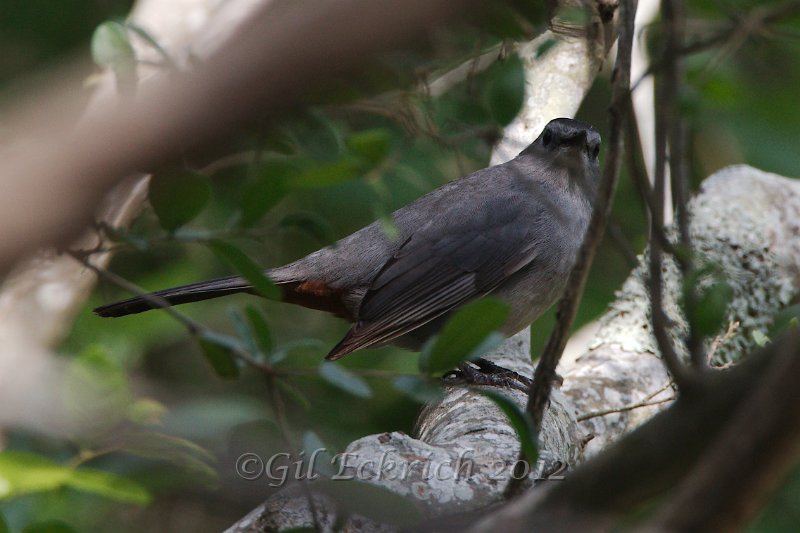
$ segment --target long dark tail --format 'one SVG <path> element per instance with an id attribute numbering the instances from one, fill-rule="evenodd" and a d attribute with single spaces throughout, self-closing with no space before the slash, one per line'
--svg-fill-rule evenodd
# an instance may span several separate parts
<path id="1" fill-rule="evenodd" d="M 245 279 L 236 276 L 195 283 L 154 292 L 145 297 L 135 297 L 98 307 L 93 312 L 102 317 L 119 317 L 142 312 L 160 307 L 164 301 L 170 305 L 175 305 L 211 299 L 231 294 L 251 291 L 252 287 Z"/>

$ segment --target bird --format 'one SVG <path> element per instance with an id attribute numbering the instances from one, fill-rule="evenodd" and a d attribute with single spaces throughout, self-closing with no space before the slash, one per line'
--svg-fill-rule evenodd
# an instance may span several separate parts
<path id="1" fill-rule="evenodd" d="M 508 319 L 498 330 L 507 337 L 528 326 L 558 299 L 566 284 L 591 217 L 599 176 L 600 134 L 589 124 L 568 118 L 552 119 L 533 142 L 510 161 L 485 168 L 445 184 L 392 213 L 396 234 L 389 236 L 380 222 L 375 222 L 328 246 L 286 265 L 263 271 L 281 289 L 282 301 L 328 312 L 351 322 L 350 329 L 325 357 L 335 361 L 357 350 L 391 344 L 418 351 L 426 341 L 438 333 L 451 315 L 467 303 L 491 295 L 508 305 Z M 162 290 L 97 307 L 93 312 L 102 317 L 119 317 L 169 305 L 176 305 L 241 293 L 257 292 L 243 277 L 231 276 Z"/>

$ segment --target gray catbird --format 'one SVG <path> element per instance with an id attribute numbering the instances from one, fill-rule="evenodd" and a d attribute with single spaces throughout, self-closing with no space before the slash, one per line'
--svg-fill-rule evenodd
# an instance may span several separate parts
<path id="1" fill-rule="evenodd" d="M 471 300 L 490 294 L 508 303 L 510 316 L 501 331 L 508 336 L 527 326 L 553 303 L 563 289 L 586 230 L 591 213 L 599 169 L 600 136 L 589 124 L 561 117 L 550 121 L 537 139 L 510 162 L 483 169 L 441 187 L 392 213 L 398 236 L 390 239 L 376 222 L 329 246 L 287 265 L 265 271 L 282 290 L 283 301 L 333 313 L 354 323 L 346 335 L 326 357 L 332 361 L 359 349 L 391 343 L 417 350 L 432 335 L 437 333 L 452 312 Z M 243 278 L 233 276 L 159 291 L 152 294 L 174 305 L 254 290 Z M 153 300 L 137 297 L 95 308 L 99 316 L 118 317 L 158 307 Z"/>

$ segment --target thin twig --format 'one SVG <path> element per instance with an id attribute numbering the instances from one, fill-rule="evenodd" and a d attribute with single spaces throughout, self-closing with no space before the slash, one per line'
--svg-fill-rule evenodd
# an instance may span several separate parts
<path id="1" fill-rule="evenodd" d="M 707 364 L 710 366 L 717 351 L 735 335 L 740 325 L 740 321 L 733 321 L 728 324 L 726 332 L 714 338 L 709 349 L 707 357 Z M 720 369 L 726 368 L 731 364 L 729 363 L 722 365 L 715 365 L 715 368 Z"/>
<path id="2" fill-rule="evenodd" d="M 607 230 L 612 243 L 615 244 L 618 251 L 625 261 L 630 270 L 634 269 L 638 264 L 637 256 L 630 242 L 626 236 L 622 228 L 622 224 L 616 219 L 612 215 L 608 221 Z"/>
<path id="3" fill-rule="evenodd" d="M 730 53 L 743 43 L 752 35 L 758 33 L 765 34 L 768 27 L 784 19 L 800 13 L 800 1 L 792 0 L 776 6 L 761 6 L 750 11 L 747 15 L 732 17 L 732 23 L 711 35 L 687 44 L 682 44 L 675 52 L 676 56 L 681 57 L 696 54 L 732 41 L 739 42 L 732 50 L 730 44 L 726 47 Z M 652 62 L 650 66 L 633 85 L 635 90 L 641 80 L 661 70 L 664 66 L 664 58 Z"/>
<path id="4" fill-rule="evenodd" d="M 648 406 L 658 405 L 675 399 L 675 395 L 670 397 L 658 400 L 652 400 L 658 395 L 672 387 L 672 382 L 669 382 L 662 388 L 650 394 L 638 402 L 630 404 L 617 408 L 612 408 L 590 412 L 579 416 L 575 419 L 579 422 L 606 415 L 624 412 Z"/>
<path id="5" fill-rule="evenodd" d="M 537 366 L 528 401 L 527 409 L 538 432 L 541 427 L 544 409 L 549 399 L 552 382 L 556 375 L 555 370 L 566 343 L 567 336 L 577 311 L 578 305 L 593 257 L 602 238 L 618 176 L 622 149 L 621 139 L 624 120 L 627 109 L 623 104 L 629 91 L 630 59 L 636 1 L 625 1 L 620 3 L 620 31 L 610 114 L 610 125 L 609 146 L 595 206 L 584 240 L 557 311 L 557 323 Z"/>
<path id="6" fill-rule="evenodd" d="M 175 309 L 164 299 L 147 292 L 125 279 L 109 271 L 97 267 L 89 262 L 84 255 L 74 252 L 68 252 L 72 257 L 104 279 L 113 284 L 135 295 L 143 298 L 156 308 L 164 311 L 184 326 L 192 336 L 217 335 L 216 331 L 195 320 Z M 270 376 L 290 376 L 313 377 L 319 376 L 318 368 L 303 368 L 277 367 L 261 361 L 255 357 L 242 347 L 230 347 L 233 354 L 244 363 Z M 366 378 L 387 380 L 407 376 L 420 377 L 419 373 L 397 371 L 367 368 L 349 368 L 348 371 Z"/>
<path id="7" fill-rule="evenodd" d="M 669 100 L 672 105 L 671 111 L 673 116 L 668 135 L 670 156 L 669 160 L 672 191 L 681 248 L 680 253 L 674 255 L 684 281 L 690 279 L 694 271 L 688 207 L 689 191 L 689 174 L 686 164 L 685 125 L 675 105 L 684 76 L 680 58 L 676 52 L 681 49 L 683 41 L 683 29 L 685 25 L 685 8 L 680 0 L 665 2 L 663 8 L 665 24 L 667 28 L 664 76 L 663 74 L 664 92 L 670 95 Z M 695 371 L 703 371 L 707 366 L 703 339 L 690 319 L 688 326 L 689 330 L 686 345 Z M 685 292 L 684 306 L 686 310 L 695 309 L 698 301 L 697 288 L 690 284 Z"/>
<path id="8" fill-rule="evenodd" d="M 684 390 L 689 386 L 690 375 L 678 357 L 668 331 L 670 320 L 664 310 L 662 295 L 662 243 L 655 235 L 651 225 L 648 287 L 650 297 L 652 328 L 662 360 L 680 390 Z M 660 221 L 664 219 L 664 206 L 668 134 L 672 123 L 674 108 L 674 87 L 660 78 L 657 83 L 656 106 L 657 111 L 655 132 L 656 146 L 654 177 L 654 201 L 651 207 L 651 219 Z M 663 2 L 662 7 L 665 19 L 669 17 L 670 2 Z M 681 254 L 676 254 L 676 259 Z"/>
<path id="9" fill-rule="evenodd" d="M 653 235 L 658 239 L 663 249 L 671 254 L 676 255 L 674 248 L 666 233 L 662 220 L 655 220 L 650 215 L 654 209 L 655 202 L 653 189 L 645 171 L 643 152 L 632 99 L 629 94 L 627 103 L 630 120 L 626 120 L 626 166 L 629 174 L 641 197 L 647 213 L 648 234 Z"/>
<path id="10" fill-rule="evenodd" d="M 535 370 L 526 408 L 537 436 L 540 431 L 545 408 L 549 401 L 552 385 L 556 377 L 556 368 L 565 347 L 568 334 L 573 323 L 593 258 L 602 239 L 611 207 L 613 194 L 616 187 L 622 156 L 622 136 L 627 107 L 625 103 L 630 91 L 631 56 L 636 6 L 636 0 L 620 1 L 619 16 L 620 21 L 616 63 L 614 68 L 611 104 L 609 108 L 610 122 L 609 146 L 592 217 L 562 298 L 558 305 L 556 325 Z M 524 476 L 513 475 L 505 492 L 506 497 L 514 496 L 521 488 Z M 526 457 L 522 452 L 515 471 L 525 467 Z"/>

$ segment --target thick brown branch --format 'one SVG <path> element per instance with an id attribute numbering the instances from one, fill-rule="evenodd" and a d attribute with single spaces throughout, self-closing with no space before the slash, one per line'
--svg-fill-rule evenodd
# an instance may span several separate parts
<path id="1" fill-rule="evenodd" d="M 800 334 L 796 331 L 769 350 L 775 354 L 768 370 L 763 376 L 752 376 L 752 392 L 742 401 L 735 415 L 705 451 L 691 474 L 681 484 L 676 495 L 662 508 L 649 528 L 656 531 L 741 531 L 752 519 L 766 498 L 800 457 L 800 403 L 796 399 L 800 385 Z"/>
<path id="2" fill-rule="evenodd" d="M 134 170 L 150 169 L 189 148 L 209 143 L 257 115 L 278 112 L 304 94 L 298 88 L 314 86 L 313 80 L 359 67 L 366 58 L 403 43 L 426 30 L 458 18 L 473 10 L 477 3 L 472 0 L 411 0 L 400 3 L 388 0 L 345 0 L 338 2 L 280 2 L 268 10 L 262 10 L 217 53 L 188 73 L 161 74 L 138 88 L 136 98 L 121 102 L 113 98 L 97 106 L 79 128 L 74 125 L 74 112 L 82 102 L 70 97 L 83 79 L 60 80 L 57 86 L 69 88 L 50 96 L 49 102 L 40 97 L 28 105 L 17 104 L 6 129 L 17 132 L 28 141 L 23 148 L 5 152 L 0 160 L 0 177 L 4 193 L 0 198 L 0 267 L 5 267 L 25 253 L 45 245 L 62 242 L 91 220 L 93 208 L 104 191 Z"/>
<path id="3" fill-rule="evenodd" d="M 740 504 L 752 488 L 743 487 L 749 479 L 759 486 L 756 494 L 763 495 L 763 488 L 771 486 L 796 456 L 800 430 L 800 408 L 793 398 L 800 384 L 800 334 L 794 332 L 750 357 L 739 366 L 708 374 L 707 379 L 680 396 L 671 407 L 616 443 L 603 454 L 579 467 L 560 483 L 549 485 L 545 491 L 533 491 L 487 517 L 470 530 L 474 532 L 494 531 L 501 523 L 504 532 L 527 531 L 606 531 L 616 528 L 633 514 L 642 510 L 676 484 L 694 468 L 702 468 L 708 453 L 720 451 L 714 443 L 724 443 L 729 453 L 732 438 L 746 448 L 714 465 L 714 475 L 704 475 L 679 497 L 693 497 L 698 512 L 687 528 L 681 523 L 663 523 L 677 530 L 717 531 L 716 525 L 725 526 L 726 514 Z M 756 425 L 753 438 L 728 434 L 731 420 L 742 421 L 738 414 L 742 408 L 757 419 L 776 409 L 763 423 L 749 417 L 748 422 Z M 765 473 L 751 453 L 777 453 L 777 459 L 767 459 Z M 712 490 L 725 493 L 712 499 L 718 506 L 705 511 L 701 508 Z M 735 479 L 737 467 L 743 468 L 749 477 Z M 762 410 L 756 415 L 749 410 L 754 399 Z M 684 507 L 678 512 L 670 508 L 672 519 L 686 511 Z M 768 390 L 770 385 L 777 385 L 773 392 Z"/>

